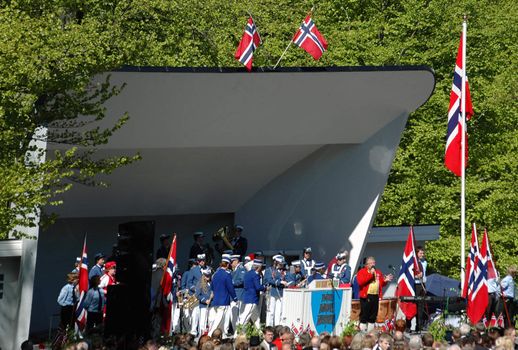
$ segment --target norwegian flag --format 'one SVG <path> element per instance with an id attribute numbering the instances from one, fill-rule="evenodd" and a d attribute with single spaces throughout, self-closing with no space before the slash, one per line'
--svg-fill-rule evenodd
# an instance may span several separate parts
<path id="1" fill-rule="evenodd" d="M 496 269 L 495 264 L 492 257 L 491 245 L 489 239 L 487 231 L 485 228 L 484 233 L 484 238 L 487 242 L 487 279 L 497 279 L 499 278 L 499 274 L 497 270 Z"/>
<path id="2" fill-rule="evenodd" d="M 458 176 L 461 176 L 461 159 L 462 149 L 461 140 L 463 131 L 462 110 L 463 105 L 461 100 L 462 94 L 462 78 L 465 73 L 464 67 L 462 65 L 464 53 L 463 50 L 463 40 L 461 36 L 456 62 L 448 112 L 447 136 L 445 158 L 445 164 L 448 169 Z M 466 76 L 465 87 L 465 111 L 466 119 L 469 120 L 473 114 L 473 109 L 471 101 L 468 82 Z M 465 146 L 466 162 L 467 162 L 468 149 L 467 144 L 467 137 Z"/>
<path id="3" fill-rule="evenodd" d="M 494 313 L 493 313 L 491 317 L 490 324 L 489 322 L 489 327 L 487 328 L 493 328 L 497 327 L 498 323 L 497 319 Z"/>
<path id="4" fill-rule="evenodd" d="M 482 322 L 485 328 L 487 329 L 489 325 L 488 321 L 485 315 L 484 316 L 482 320 Z"/>
<path id="5" fill-rule="evenodd" d="M 162 315 L 161 332 L 165 335 L 169 335 L 171 331 L 171 319 L 173 296 L 172 294 L 173 290 L 173 280 L 175 273 L 177 265 L 176 260 L 176 247 L 177 243 L 176 238 L 176 234 L 174 234 L 172 243 L 170 249 L 166 266 L 164 268 L 164 272 L 160 284 L 162 290 L 162 294 L 166 301 L 166 305 L 162 305 Z"/>
<path id="6" fill-rule="evenodd" d="M 408 297 L 415 296 L 415 281 L 414 274 L 419 269 L 416 257 L 414 243 L 414 236 L 413 227 L 410 227 L 410 231 L 408 236 L 403 255 L 402 265 L 400 270 L 396 295 L 398 298 L 402 296 Z M 405 315 L 407 319 L 413 318 L 417 312 L 416 304 L 411 302 L 399 302 L 400 308 Z"/>
<path id="7" fill-rule="evenodd" d="M 487 272 L 487 241 L 483 239 L 482 245 L 478 252 L 475 262 L 475 267 L 473 270 L 473 274 L 470 278 L 470 284 L 468 288 L 467 316 L 474 325 L 482 319 L 488 304 Z M 474 225 L 474 230 L 473 232 L 476 236 L 476 229 Z"/>
<path id="8" fill-rule="evenodd" d="M 261 43 L 261 39 L 258 32 L 255 24 L 252 17 L 250 16 L 246 25 L 243 35 L 235 53 L 235 59 L 242 63 L 246 67 L 249 72 L 252 68 L 253 54 L 255 50 L 259 45 Z"/>
<path id="9" fill-rule="evenodd" d="M 304 328 L 302 322 L 299 326 L 298 333 L 301 334 L 304 332 Z"/>
<path id="10" fill-rule="evenodd" d="M 296 33 L 292 41 L 298 46 L 302 48 L 312 56 L 316 60 L 320 59 L 323 53 L 327 49 L 328 43 L 318 30 L 311 18 L 311 15 L 308 15 L 305 19 Z"/>
<path id="11" fill-rule="evenodd" d="M 84 240 L 83 247 L 81 255 L 81 260 L 79 268 L 79 280 L 78 284 L 79 298 L 78 302 L 76 306 L 75 315 L 76 318 L 75 327 L 76 332 L 81 332 L 85 329 L 87 316 L 87 312 L 84 306 L 84 300 L 89 287 L 88 274 L 88 264 L 87 253 L 86 234 Z"/>
<path id="12" fill-rule="evenodd" d="M 291 329 L 295 336 L 298 336 L 299 334 L 299 330 L 293 323 L 292 321 L 291 328 Z"/>
<path id="13" fill-rule="evenodd" d="M 314 334 L 313 330 L 312 330 L 310 325 L 309 322 L 304 332 L 305 333 L 307 333 L 311 336 L 315 335 Z"/>
<path id="14" fill-rule="evenodd" d="M 497 326 L 500 328 L 505 328 L 504 319 L 503 315 L 501 312 L 497 320 Z"/>
<path id="15" fill-rule="evenodd" d="M 476 228 L 475 224 L 473 226 L 471 240 L 469 257 L 467 259 L 466 265 L 465 276 L 462 291 L 462 298 L 468 298 L 468 292 L 472 286 L 473 282 L 472 278 L 474 277 L 474 271 L 476 264 L 476 259 L 478 255 L 478 251 L 479 249 Z"/>

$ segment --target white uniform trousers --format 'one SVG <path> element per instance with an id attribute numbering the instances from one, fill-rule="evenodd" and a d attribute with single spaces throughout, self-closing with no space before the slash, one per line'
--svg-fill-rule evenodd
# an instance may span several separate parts
<path id="1" fill-rule="evenodd" d="M 228 334 L 228 328 L 230 320 L 229 314 L 230 308 L 229 306 L 214 306 L 216 307 L 211 307 L 209 319 L 209 330 L 208 335 L 211 336 L 216 329 L 221 328 L 223 335 Z"/>
<path id="2" fill-rule="evenodd" d="M 200 318 L 200 310 L 199 306 L 195 306 L 191 312 L 191 319 L 190 317 L 191 323 L 191 329 L 190 333 L 195 336 L 199 335 L 198 334 L 198 330 Z"/>
<path id="3" fill-rule="evenodd" d="M 199 337 L 207 331 L 208 317 L 209 307 L 204 307 L 196 306 L 193 311 L 191 322 L 191 334 Z"/>
<path id="4" fill-rule="evenodd" d="M 178 303 L 173 303 L 171 311 L 171 327 L 170 334 L 173 333 L 179 333 L 179 325 L 181 309 L 179 308 Z"/>
<path id="5" fill-rule="evenodd" d="M 269 296 L 267 312 L 266 313 L 266 326 L 275 326 L 280 325 L 282 309 L 282 298 L 280 297 Z"/>
<path id="6" fill-rule="evenodd" d="M 233 308 L 232 305 L 230 310 L 232 329 L 235 331 L 237 326 L 240 314 L 242 314 L 244 309 L 244 305 L 242 301 L 238 301 L 236 305 Z"/>
<path id="7" fill-rule="evenodd" d="M 247 323 L 248 321 L 252 321 L 257 326 L 255 327 L 260 328 L 260 316 L 259 309 L 257 304 L 245 304 L 243 310 L 243 311 L 240 315 L 238 322 L 238 324 L 243 325 Z"/>
<path id="8" fill-rule="evenodd" d="M 185 307 L 183 307 L 183 313 L 182 328 L 183 332 L 187 332 L 190 331 L 191 327 L 191 320 L 192 310 L 189 309 Z"/>

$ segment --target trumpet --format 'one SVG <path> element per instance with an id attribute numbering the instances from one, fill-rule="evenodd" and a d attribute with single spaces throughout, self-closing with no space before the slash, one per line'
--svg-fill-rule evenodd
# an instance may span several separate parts
<path id="1" fill-rule="evenodd" d="M 229 236 L 230 230 L 229 226 L 224 226 L 220 228 L 213 234 L 212 239 L 214 240 L 212 241 L 217 241 L 222 240 L 227 247 L 232 250 L 235 249 L 230 241 Z"/>

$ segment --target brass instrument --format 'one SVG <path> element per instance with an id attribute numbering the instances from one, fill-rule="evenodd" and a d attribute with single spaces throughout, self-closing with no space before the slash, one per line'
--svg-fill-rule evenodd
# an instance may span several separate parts
<path id="1" fill-rule="evenodd" d="M 199 301 L 195 294 L 191 295 L 188 295 L 183 303 L 183 307 L 189 309 L 189 310 L 193 310 L 195 307 L 199 305 Z"/>
<path id="2" fill-rule="evenodd" d="M 224 226 L 220 228 L 213 234 L 214 235 L 212 237 L 213 241 L 217 241 L 222 240 L 227 247 L 232 250 L 235 249 L 229 239 L 230 235 L 230 230 L 229 226 Z"/>

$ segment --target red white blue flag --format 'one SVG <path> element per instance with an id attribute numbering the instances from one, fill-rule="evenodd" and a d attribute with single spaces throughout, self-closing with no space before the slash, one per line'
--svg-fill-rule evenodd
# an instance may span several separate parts
<path id="1" fill-rule="evenodd" d="M 465 72 L 463 65 L 463 55 L 464 57 L 462 35 L 461 37 L 455 67 L 451 94 L 450 95 L 450 102 L 448 112 L 448 118 L 446 144 L 445 161 L 446 167 L 458 176 L 461 176 L 461 163 L 462 149 L 461 141 L 463 131 L 465 134 L 467 130 L 463 130 L 462 111 L 463 104 L 461 100 L 462 94 L 462 79 Z M 466 75 L 465 88 L 465 111 L 466 119 L 469 120 L 473 114 L 473 109 L 470 96 L 468 81 Z M 466 162 L 467 162 L 468 149 L 467 144 L 467 136 L 466 138 L 466 148 L 465 146 Z"/>
<path id="2" fill-rule="evenodd" d="M 497 279 L 499 278 L 499 274 L 497 270 L 494 262 L 492 257 L 491 246 L 488 235 L 487 230 L 486 228 L 484 231 L 484 238 L 487 242 L 487 279 Z"/>
<path id="3" fill-rule="evenodd" d="M 261 40 L 255 24 L 251 16 L 250 15 L 241 40 L 239 44 L 235 53 L 235 59 L 242 63 L 246 67 L 249 72 L 252 68 L 253 54 L 255 50 L 261 42 Z"/>
<path id="4" fill-rule="evenodd" d="M 76 332 L 80 331 L 81 333 L 85 328 L 86 324 L 87 314 L 86 310 L 84 307 L 84 300 L 89 287 L 88 274 L 87 244 L 86 243 L 86 236 L 85 234 L 79 269 L 79 280 L 78 284 L 79 298 L 76 308 L 75 314 L 76 318 Z"/>
<path id="5" fill-rule="evenodd" d="M 484 236 L 482 244 L 475 259 L 475 265 L 472 271 L 472 276 L 470 276 L 470 283 L 468 286 L 467 315 L 473 325 L 481 320 L 485 313 L 488 303 L 487 272 L 487 241 Z M 472 232 L 476 235 L 476 229 Z"/>
<path id="6" fill-rule="evenodd" d="M 297 45 L 302 48 L 312 56 L 316 61 L 320 58 L 325 50 L 326 50 L 328 45 L 325 39 L 318 30 L 316 26 L 312 20 L 309 14 L 305 19 L 296 33 L 292 41 Z"/>
<path id="7" fill-rule="evenodd" d="M 414 275 L 418 267 L 419 269 L 415 252 L 413 227 L 411 227 L 404 250 L 402 264 L 399 275 L 396 297 L 415 297 L 415 280 Z M 400 308 L 405 315 L 407 319 L 413 318 L 417 312 L 416 304 L 412 302 L 400 302 Z"/>
<path id="8" fill-rule="evenodd" d="M 160 283 L 162 291 L 163 299 L 166 305 L 161 305 L 163 306 L 161 330 L 163 334 L 170 335 L 171 329 L 172 304 L 173 300 L 173 281 L 175 274 L 177 265 L 176 261 L 176 249 L 177 243 L 176 238 L 176 234 L 174 234 L 172 243 L 170 249 L 166 266 L 164 268 L 164 272 Z"/>
<path id="9" fill-rule="evenodd" d="M 474 282 L 474 272 L 476 265 L 476 260 L 478 256 L 479 247 L 478 242 L 477 234 L 475 225 L 473 225 L 471 240 L 469 257 L 467 258 L 465 274 L 464 283 L 462 287 L 462 297 L 467 299 L 469 290 L 473 288 L 472 287 Z"/>

